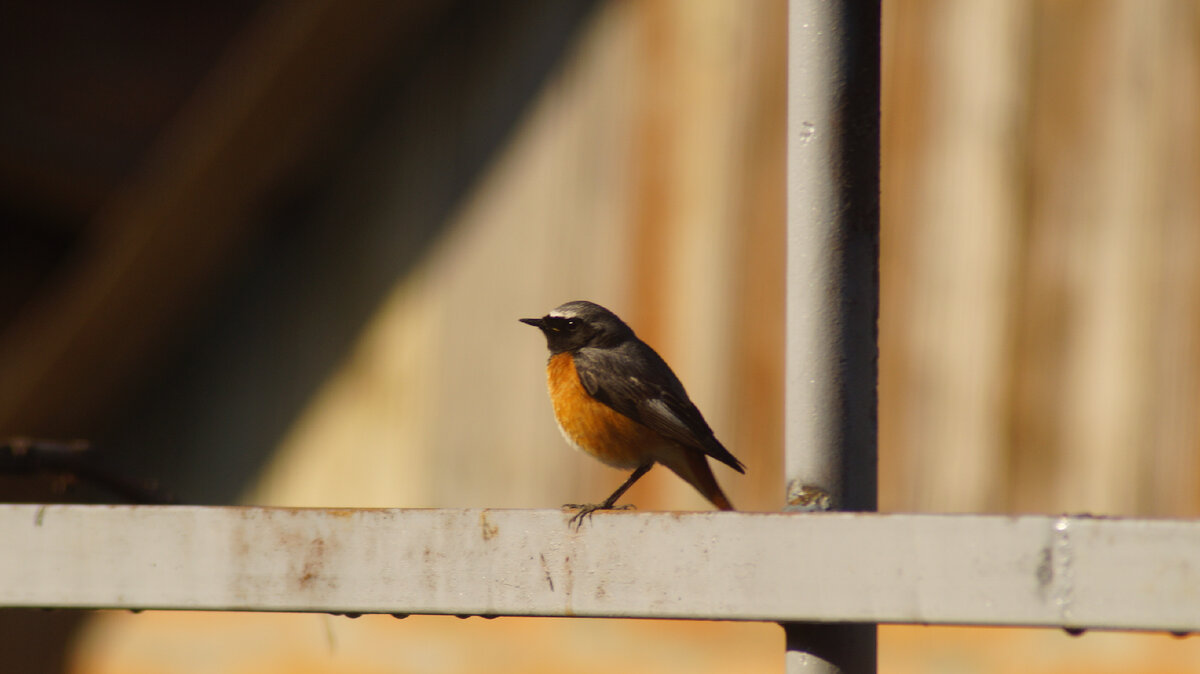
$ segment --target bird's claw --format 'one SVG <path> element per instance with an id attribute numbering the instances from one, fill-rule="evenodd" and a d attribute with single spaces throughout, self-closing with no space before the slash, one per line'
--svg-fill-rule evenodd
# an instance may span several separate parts
<path id="1" fill-rule="evenodd" d="M 601 510 L 631 510 L 637 508 L 632 504 L 627 504 L 619 506 L 605 503 L 597 504 L 563 504 L 562 510 L 578 510 L 569 520 L 567 525 L 574 528 L 577 532 L 580 529 L 585 519 L 590 519 L 594 512 Z"/>

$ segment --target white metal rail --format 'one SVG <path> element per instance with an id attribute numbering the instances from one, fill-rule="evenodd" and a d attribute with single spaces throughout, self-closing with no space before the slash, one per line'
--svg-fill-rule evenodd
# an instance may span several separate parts
<path id="1" fill-rule="evenodd" d="M 351 510 L 260 508 L 255 507 L 0 505 L 0 607 L 295 611 L 672 618 L 770 621 L 1019 625 L 1090 629 L 1200 631 L 1200 522 L 1034 516 L 724 513 L 599 513 L 577 533 L 566 525 L 568 514 L 551 510 Z"/>

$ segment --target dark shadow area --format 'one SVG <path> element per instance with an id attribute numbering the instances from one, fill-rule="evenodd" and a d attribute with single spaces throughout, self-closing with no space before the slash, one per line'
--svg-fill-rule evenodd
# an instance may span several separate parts
<path id="1" fill-rule="evenodd" d="M 0 612 L 0 645 L 3 649 L 3 668 L 5 672 L 32 674 L 65 672 L 69 663 L 70 650 L 67 645 L 88 614 L 81 611 L 69 610 L 19 609 L 5 609 Z"/>
<path id="2" fill-rule="evenodd" d="M 417 58 L 396 65 L 358 127 L 333 141 L 302 184 L 288 194 L 274 195 L 269 234 L 241 259 L 222 291 L 195 318 L 186 338 L 175 345 L 168 365 L 154 375 L 133 404 L 116 416 L 98 443 L 114 463 L 141 477 L 153 477 L 184 503 L 229 504 L 247 487 L 304 404 L 335 367 L 387 292 L 419 259 L 444 228 L 448 216 L 473 185 L 567 49 L 594 1 L 531 0 L 518 3 L 460 2 L 424 41 Z"/>

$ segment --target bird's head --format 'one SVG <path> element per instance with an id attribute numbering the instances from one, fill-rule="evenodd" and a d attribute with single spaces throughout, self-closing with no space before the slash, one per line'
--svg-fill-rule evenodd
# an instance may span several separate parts
<path id="1" fill-rule="evenodd" d="M 572 301 L 558 306 L 543 318 L 523 318 L 518 320 L 541 329 L 546 338 L 549 350 L 553 354 L 573 351 L 586 347 L 604 348 L 618 345 L 624 341 L 633 337 L 633 332 L 620 318 L 606 308 L 588 301 Z"/>

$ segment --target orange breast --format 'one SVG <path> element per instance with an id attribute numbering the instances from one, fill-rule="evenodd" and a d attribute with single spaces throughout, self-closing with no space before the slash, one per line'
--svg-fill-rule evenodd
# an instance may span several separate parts
<path id="1" fill-rule="evenodd" d="M 653 449 L 665 442 L 657 433 L 625 416 L 591 397 L 581 384 L 572 357 L 569 353 L 561 353 L 551 356 L 548 367 L 548 388 L 558 424 L 565 438 L 573 445 L 612 466 L 620 468 L 634 468 L 651 459 Z"/>

